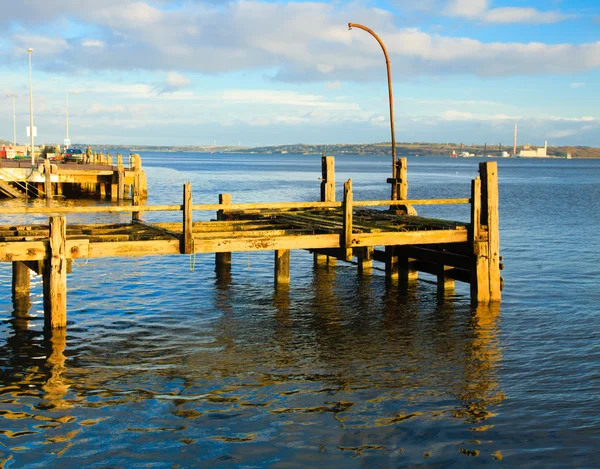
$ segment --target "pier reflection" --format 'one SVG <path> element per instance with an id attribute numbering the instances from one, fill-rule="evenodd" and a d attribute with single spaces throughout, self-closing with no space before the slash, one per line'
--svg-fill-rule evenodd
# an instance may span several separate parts
<path id="1" fill-rule="evenodd" d="M 58 434 L 77 441 L 79 429 L 105 436 L 110 425 L 119 425 L 152 455 L 160 444 L 185 438 L 192 452 L 210 448 L 218 454 L 231 451 L 239 461 L 251 461 L 254 453 L 264 460 L 295 446 L 356 454 L 424 454 L 422 434 L 439 433 L 439 440 L 453 446 L 473 438 L 473 431 L 484 432 L 490 428 L 503 396 L 496 375 L 502 356 L 498 334 L 500 309 L 493 305 L 472 309 L 467 303 L 448 296 L 442 301 L 424 301 L 431 292 L 420 293 L 418 283 L 401 290 L 380 276 L 357 277 L 355 270 L 322 266 L 315 269 L 303 285 L 271 287 L 233 284 L 218 278 L 207 303 L 176 316 L 169 310 L 145 321 L 127 322 L 120 316 L 111 324 L 98 324 L 56 333 L 46 338 L 15 312 L 11 334 L 0 350 L 2 397 L 7 413 L 0 415 L 0 433 L 30 431 L 27 441 L 30 448 Z M 243 456 L 231 445 L 254 441 L 255 447 L 244 446 Z M 13 446 L 20 447 L 25 440 L 16 439 Z M 309 463 L 300 458 L 296 466 Z M 212 447 L 218 441 L 220 450 Z"/>

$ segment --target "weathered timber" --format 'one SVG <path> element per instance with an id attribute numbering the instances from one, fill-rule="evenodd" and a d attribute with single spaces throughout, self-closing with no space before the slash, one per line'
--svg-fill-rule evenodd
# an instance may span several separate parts
<path id="1" fill-rule="evenodd" d="M 66 233 L 66 219 L 63 217 L 50 217 L 50 238 L 49 242 L 50 256 L 45 262 L 43 276 L 44 304 L 44 311 L 45 327 L 49 329 L 62 328 L 66 327 L 67 323 L 67 256 Z"/>
<path id="2" fill-rule="evenodd" d="M 353 240 L 352 236 L 353 226 L 353 202 L 352 181 L 350 178 L 344 185 L 343 210 L 343 230 L 340 241 L 340 246 L 344 249 L 346 249 L 346 254 L 345 259 L 348 260 L 352 259 L 353 253 L 351 248 Z"/>
<path id="3" fill-rule="evenodd" d="M 497 162 L 480 163 L 480 170 L 482 185 L 482 211 L 481 220 L 483 225 L 487 225 L 488 242 L 489 277 L 490 301 L 500 301 L 501 297 L 501 286 L 499 244 L 499 220 L 498 216 L 499 210 L 498 179 L 497 166 Z"/>
<path id="4" fill-rule="evenodd" d="M 358 262 L 358 271 L 359 275 L 367 275 L 372 273 L 373 263 L 373 247 L 354 248 L 354 253 L 357 258 Z"/>
<path id="5" fill-rule="evenodd" d="M 181 252 L 185 254 L 189 254 L 193 252 L 193 228 L 192 203 L 192 195 L 191 182 L 186 182 L 183 187 L 183 221 L 182 223 L 183 227 Z"/>
<path id="6" fill-rule="evenodd" d="M 275 250 L 274 258 L 275 262 L 274 275 L 274 280 L 276 285 L 285 284 L 290 284 L 290 250 Z"/>
<path id="7" fill-rule="evenodd" d="M 46 159 L 44 161 L 44 169 L 45 183 L 44 190 L 46 197 L 47 201 L 48 200 L 52 199 L 53 195 L 52 185 L 51 178 L 51 167 L 50 160 Z"/>
<path id="8" fill-rule="evenodd" d="M 29 299 L 30 291 L 30 269 L 24 262 L 17 261 L 12 263 L 12 296 L 13 300 L 17 300 L 25 298 Z"/>
<path id="9" fill-rule="evenodd" d="M 322 167 L 321 190 L 321 202 L 335 202 L 335 173 L 334 156 L 322 156 Z"/>
<path id="10" fill-rule="evenodd" d="M 225 271 L 225 275 L 231 269 L 232 257 L 231 252 L 215 252 L 215 268 L 217 272 L 222 276 Z M 231 194 L 219 194 L 219 205 L 230 205 L 232 200 Z M 217 211 L 217 221 L 223 221 L 230 217 L 222 209 Z"/>

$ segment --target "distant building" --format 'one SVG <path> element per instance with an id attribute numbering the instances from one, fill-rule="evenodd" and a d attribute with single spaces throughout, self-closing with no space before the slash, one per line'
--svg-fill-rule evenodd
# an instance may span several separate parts
<path id="1" fill-rule="evenodd" d="M 524 145 L 522 150 L 519 152 L 518 157 L 527 157 L 531 158 L 540 157 L 547 157 L 547 142 L 545 142 L 545 146 L 542 148 L 533 149 L 528 145 Z"/>

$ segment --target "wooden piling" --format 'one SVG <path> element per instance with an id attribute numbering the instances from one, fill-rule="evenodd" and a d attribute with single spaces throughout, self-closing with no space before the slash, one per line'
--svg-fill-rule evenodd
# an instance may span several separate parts
<path id="1" fill-rule="evenodd" d="M 13 300 L 29 299 L 30 295 L 30 270 L 26 264 L 20 261 L 12 262 L 12 296 Z"/>
<path id="2" fill-rule="evenodd" d="M 335 194 L 335 173 L 334 156 L 322 156 L 322 166 L 321 189 L 321 201 L 326 202 L 334 202 L 336 197 Z"/>
<path id="3" fill-rule="evenodd" d="M 396 246 L 385 246 L 385 272 L 387 280 L 398 280 L 399 275 L 398 254 Z"/>
<path id="4" fill-rule="evenodd" d="M 486 303 L 490 301 L 489 272 L 489 264 L 487 240 L 483 240 L 481 223 L 482 207 L 482 191 L 480 178 L 472 179 L 471 192 L 471 197 L 472 201 L 471 208 L 471 221 L 470 242 L 472 243 L 473 255 L 470 289 L 471 291 L 471 299 L 473 303 Z"/>
<path id="5" fill-rule="evenodd" d="M 51 178 L 51 167 L 50 160 L 46 159 L 44 161 L 44 175 L 45 177 L 44 190 L 47 201 L 48 200 L 52 199 L 53 194 Z"/>
<path id="6" fill-rule="evenodd" d="M 192 199 L 192 195 L 191 182 L 186 182 L 183 187 L 183 227 L 181 253 L 186 254 L 191 254 L 193 251 L 193 222 Z"/>
<path id="7" fill-rule="evenodd" d="M 353 258 L 352 245 L 352 237 L 353 215 L 353 203 L 352 180 L 350 179 L 344 183 L 343 208 L 343 224 L 342 237 L 340 243 L 342 249 L 345 249 L 345 260 L 349 261 Z"/>
<path id="8" fill-rule="evenodd" d="M 50 217 L 49 222 L 50 227 L 49 232 L 49 247 L 50 257 L 46 259 L 43 271 L 44 309 L 45 327 L 49 329 L 62 328 L 66 327 L 67 321 L 67 291 L 66 278 L 67 270 L 66 247 L 66 217 Z"/>
<path id="9" fill-rule="evenodd" d="M 497 162 L 485 162 L 480 164 L 480 169 L 482 192 L 481 224 L 487 225 L 488 243 L 489 281 L 490 301 L 501 301 L 501 295 L 500 256 L 499 253 L 499 202 Z"/>
<path id="10" fill-rule="evenodd" d="M 274 276 L 275 285 L 284 285 L 290 283 L 290 250 L 276 250 L 274 258 L 275 261 Z"/>
<path id="11" fill-rule="evenodd" d="M 358 271 L 359 275 L 369 275 L 372 273 L 373 263 L 373 259 L 374 247 L 363 247 L 355 250 L 355 252 L 358 262 Z"/>
<path id="12" fill-rule="evenodd" d="M 446 293 L 453 292 L 455 287 L 455 280 L 448 275 L 448 272 L 453 268 L 442 264 L 437 264 L 437 287 L 438 293 Z"/>
<path id="13" fill-rule="evenodd" d="M 220 253 L 216 253 L 215 256 L 216 269 L 217 273 L 223 273 L 227 274 L 231 269 L 231 264 L 232 260 L 231 256 L 231 252 L 224 252 Z M 219 194 L 219 204 L 231 204 L 232 200 L 231 194 L 227 194 Z M 226 213 L 222 210 L 217 210 L 217 220 L 222 221 L 226 219 Z"/>
<path id="14" fill-rule="evenodd" d="M 334 157 L 322 155 L 321 162 L 321 170 L 322 170 L 320 190 L 320 200 L 323 202 L 334 202 L 336 198 L 335 189 L 335 166 Z M 335 265 L 336 258 L 316 252 L 314 254 L 314 267 L 330 265 L 328 264 Z"/>

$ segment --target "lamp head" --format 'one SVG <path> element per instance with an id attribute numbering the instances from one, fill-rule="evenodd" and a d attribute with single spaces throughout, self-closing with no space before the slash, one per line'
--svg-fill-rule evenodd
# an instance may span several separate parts
<path id="1" fill-rule="evenodd" d="M 28 52 L 32 53 L 30 52 L 33 52 L 33 48 L 29 48 L 28 51 Z"/>

